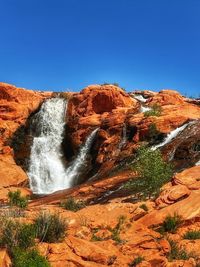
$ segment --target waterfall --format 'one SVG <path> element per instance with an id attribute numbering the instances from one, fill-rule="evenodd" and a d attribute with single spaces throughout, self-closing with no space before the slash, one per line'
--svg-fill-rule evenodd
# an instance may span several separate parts
<path id="1" fill-rule="evenodd" d="M 124 123 L 122 130 L 122 136 L 121 140 L 119 144 L 119 149 L 123 148 L 124 144 L 125 145 L 127 141 L 127 130 L 126 123 Z"/>
<path id="2" fill-rule="evenodd" d="M 68 187 L 68 183 L 65 174 L 65 170 L 64 157 L 61 146 L 64 132 L 65 120 L 66 101 L 61 98 L 53 98 L 44 102 L 39 112 L 34 115 L 33 118 L 31 128 L 31 133 L 33 137 L 33 143 L 31 148 L 29 168 L 28 171 L 28 175 L 30 182 L 30 186 L 33 192 L 39 194 L 47 194 L 60 189 Z"/>
<path id="3" fill-rule="evenodd" d="M 200 166 L 200 160 L 197 162 L 196 162 L 195 166 Z"/>
<path id="4" fill-rule="evenodd" d="M 143 95 L 133 95 L 133 96 L 135 99 L 140 101 L 141 102 L 145 103 L 145 102 L 148 100 L 144 98 Z"/>
<path id="5" fill-rule="evenodd" d="M 150 107 L 142 106 L 141 105 L 140 111 L 141 113 L 152 110 Z"/>
<path id="6" fill-rule="evenodd" d="M 157 145 L 151 147 L 153 148 L 150 149 L 155 150 L 160 147 L 162 147 L 167 144 L 171 142 L 172 138 L 173 139 L 181 132 L 190 124 L 192 123 L 190 122 L 188 123 L 187 123 L 183 125 L 182 126 L 177 128 L 169 133 L 164 140 L 164 141 Z"/>
<path id="7" fill-rule="evenodd" d="M 88 151 L 90 150 L 96 136 L 97 132 L 100 129 L 98 128 L 94 130 L 93 130 L 89 136 L 87 138 L 85 144 L 81 147 L 77 156 L 72 162 L 66 171 L 66 175 L 69 182 L 70 186 L 77 184 L 82 170 L 83 168 L 87 168 L 86 163 L 88 155 Z"/>
<path id="8" fill-rule="evenodd" d="M 47 194 L 70 187 L 77 183 L 77 180 L 83 167 L 85 167 L 88 153 L 92 145 L 98 129 L 95 129 L 87 138 L 85 143 L 81 148 L 76 158 L 75 158 L 67 169 L 66 166 L 62 149 L 62 143 L 64 134 L 65 118 L 65 112 L 67 104 L 65 99 L 59 98 L 53 98 L 44 102 L 39 112 L 34 115 L 32 120 L 31 131 L 33 138 L 33 143 L 31 148 L 29 168 L 28 171 L 28 175 L 30 182 L 30 186 L 33 192 L 37 194 Z"/>

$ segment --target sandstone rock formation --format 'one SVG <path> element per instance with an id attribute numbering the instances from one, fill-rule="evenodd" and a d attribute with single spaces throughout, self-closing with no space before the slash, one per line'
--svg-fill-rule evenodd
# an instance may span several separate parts
<path id="1" fill-rule="evenodd" d="M 71 149 L 75 152 L 78 148 L 85 140 L 89 133 L 95 128 L 99 127 L 100 129 L 98 133 L 96 145 L 93 149 L 93 153 L 96 154 L 96 166 L 104 165 L 101 168 L 111 168 L 113 165 L 120 152 L 120 143 L 123 137 L 123 127 L 125 127 L 128 114 L 133 114 L 138 112 L 140 104 L 132 98 L 120 88 L 113 85 L 93 85 L 82 90 L 79 94 L 75 94 L 69 101 L 68 106 L 68 114 L 67 141 L 68 148 L 70 144 L 72 144 Z"/>
<path id="2" fill-rule="evenodd" d="M 10 258 L 6 250 L 7 249 L 3 249 L 1 250 L 0 251 L 0 266 L 3 267 L 11 267 L 12 265 Z"/>
<path id="3" fill-rule="evenodd" d="M 105 266 L 124 267 L 135 266 L 135 261 L 139 258 L 142 262 L 136 266 L 162 267 L 195 266 L 200 263 L 199 246 L 199 240 L 188 240 L 183 237 L 190 230 L 200 231 L 200 166 L 194 166 L 200 158 L 199 144 L 200 140 L 199 132 L 200 108 L 194 101 L 192 102 L 181 96 L 178 92 L 170 90 L 163 90 L 158 93 L 137 90 L 132 94 L 128 94 L 118 87 L 111 85 L 94 85 L 85 88 L 79 93 L 61 95 L 69 99 L 66 120 L 66 133 L 63 144 L 66 154 L 66 159 L 71 160 L 93 129 L 99 128 L 97 137 L 91 149 L 90 166 L 88 164 L 88 178 L 98 171 L 98 175 L 80 185 L 46 196 L 31 200 L 27 209 L 12 219 L 22 222 L 31 223 L 39 212 L 56 213 L 67 220 L 68 226 L 64 240 L 58 243 L 47 243 L 36 240 L 36 245 L 41 255 L 45 256 L 52 266 L 80 267 L 96 267 Z M 0 83 L 0 201 L 7 205 L 7 195 L 9 191 L 21 190 L 22 195 L 31 195 L 31 191 L 28 186 L 26 173 L 15 162 L 13 149 L 16 138 L 25 138 L 20 136 L 20 129 L 26 126 L 27 120 L 31 114 L 37 111 L 43 101 L 47 98 L 54 95 L 50 93 L 35 92 Z M 189 122 L 193 121 L 181 133 L 160 149 L 165 159 L 172 162 L 178 171 L 167 184 L 161 188 L 161 192 L 157 199 L 140 200 L 133 198 L 131 190 L 124 189 L 123 184 L 131 179 L 135 179 L 137 175 L 131 168 L 136 149 L 143 144 L 154 144 L 155 140 L 151 140 L 149 126 L 155 124 L 159 137 L 156 142 L 160 142 L 171 131 Z M 179 214 L 182 219 L 182 223 L 175 233 L 160 234 L 153 226 L 160 226 L 168 215 L 172 215 Z M 145 106 L 150 107 L 158 103 L 161 107 L 161 116 L 146 116 L 141 110 L 142 102 L 133 97 L 141 94 L 146 99 Z M 85 201 L 87 206 L 76 212 L 62 208 L 59 204 L 70 196 L 77 200 Z M 170 254 L 174 250 L 170 240 L 176 242 L 178 249 L 185 249 L 185 259 L 176 258 L 171 263 Z M 5 249 L 1 249 L 0 253 L 1 265 L 6 267 L 12 265 Z M 0 209 L 1 218 L 5 218 L 10 212 L 10 208 L 5 206 Z M 21 158 L 27 157 L 26 150 L 20 149 L 19 151 Z"/>
<path id="4" fill-rule="evenodd" d="M 11 145 L 12 139 L 15 133 L 21 129 L 26 123 L 26 121 L 31 114 L 36 111 L 44 100 L 52 95 L 52 93 L 46 92 L 37 92 L 20 88 L 4 83 L 0 83 L 0 192 L 2 187 L 17 186 L 24 184 L 27 184 L 28 181 L 27 176 L 20 166 L 17 166 L 13 158 L 14 154 L 12 148 L 8 147 Z M 22 143 L 25 141 L 21 139 L 22 146 L 26 145 Z M 20 133 L 17 137 L 20 138 Z"/>

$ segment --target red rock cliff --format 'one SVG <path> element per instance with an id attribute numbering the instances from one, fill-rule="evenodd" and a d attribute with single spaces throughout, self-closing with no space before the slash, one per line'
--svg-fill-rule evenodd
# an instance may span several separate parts
<path id="1" fill-rule="evenodd" d="M 0 83 L 0 187 L 4 187 L 14 185 L 19 185 L 27 181 L 27 176 L 23 170 L 18 166 L 14 162 L 12 149 L 8 145 L 9 141 L 13 135 L 21 126 L 25 124 L 27 119 L 30 115 L 32 113 L 36 111 L 44 100 L 53 94 L 49 92 L 38 92 L 20 88 L 4 83 Z"/>

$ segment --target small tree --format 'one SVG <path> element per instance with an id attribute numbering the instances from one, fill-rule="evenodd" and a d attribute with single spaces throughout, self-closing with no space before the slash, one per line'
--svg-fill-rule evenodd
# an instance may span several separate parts
<path id="1" fill-rule="evenodd" d="M 135 194 L 139 197 L 154 197 L 159 193 L 160 189 L 164 183 L 168 182 L 172 176 L 173 173 L 170 164 L 166 163 L 162 158 L 161 152 L 157 150 L 153 151 L 150 148 L 142 147 L 138 149 L 137 153 L 137 157 L 135 162 L 133 166 L 133 170 L 138 174 L 138 178 L 127 183 L 126 187 L 127 187 L 133 190 L 134 194 Z"/>
<path id="2" fill-rule="evenodd" d="M 147 142 L 148 140 L 150 144 L 153 144 L 161 142 L 164 138 L 164 134 L 160 132 L 157 128 L 157 127 L 155 123 L 151 123 L 148 128 L 148 135 L 146 136 Z"/>

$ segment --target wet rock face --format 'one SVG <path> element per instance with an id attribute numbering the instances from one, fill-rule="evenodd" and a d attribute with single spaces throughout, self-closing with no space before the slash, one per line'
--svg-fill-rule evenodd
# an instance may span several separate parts
<path id="1" fill-rule="evenodd" d="M 99 128 L 95 141 L 92 146 L 88 160 L 87 178 L 99 171 L 102 176 L 108 174 L 116 166 L 133 157 L 138 146 L 143 142 L 152 145 L 160 143 L 169 132 L 184 124 L 190 120 L 194 120 L 200 118 L 200 108 L 196 105 L 188 103 L 178 92 L 170 90 L 164 90 L 158 93 L 147 91 L 136 91 L 135 94 L 141 94 L 147 100 L 145 104 L 148 108 L 157 102 L 162 108 L 161 116 L 155 116 L 145 117 L 140 108 L 143 103 L 135 99 L 118 87 L 111 85 L 93 85 L 85 88 L 79 93 L 63 94 L 65 98 L 69 99 L 66 120 L 66 127 L 63 145 L 66 160 L 72 160 L 79 148 L 85 141 L 87 137 L 94 129 Z M 49 93 L 40 93 L 22 89 L 6 84 L 0 84 L 0 90 L 1 94 L 0 103 L 0 146 L 3 152 L 5 145 L 10 146 L 14 149 L 15 161 L 26 170 L 32 140 L 28 133 L 30 115 L 38 109 L 43 101 L 48 97 L 56 95 Z M 163 148 L 162 151 L 167 160 L 171 160 L 178 171 L 183 166 L 190 166 L 199 160 L 199 124 L 185 132 L 182 136 Z"/>
<path id="2" fill-rule="evenodd" d="M 191 124 L 187 126 L 174 140 L 162 148 L 161 151 L 165 157 L 168 161 L 171 161 L 177 171 L 178 170 L 183 169 L 194 165 L 194 164 L 200 160 L 200 120 L 196 120 Z"/>
<path id="3" fill-rule="evenodd" d="M 51 96 L 51 93 L 42 93 L 15 87 L 15 86 L 3 83 L 0 83 L 0 166 L 1 164 L 0 173 L 0 187 L 7 187 L 11 185 L 18 186 L 16 185 L 27 184 L 27 176 L 20 166 L 15 163 L 14 157 L 16 158 L 17 151 L 20 151 L 20 154 L 19 158 L 25 159 L 27 155 L 28 143 L 25 137 L 26 126 L 27 120 L 31 114 L 37 110 L 43 101 L 47 98 Z M 24 148 L 20 150 L 20 147 Z"/>
<path id="4" fill-rule="evenodd" d="M 198 106 L 188 103 L 178 92 L 171 90 L 163 90 L 159 93 L 155 93 L 148 91 L 136 91 L 132 94 L 127 94 L 118 87 L 110 85 L 93 85 L 86 88 L 79 93 L 73 95 L 70 99 L 68 105 L 68 110 L 66 134 L 64 145 L 66 151 L 66 155 L 69 159 L 74 155 L 81 144 L 85 142 L 86 138 L 94 128 L 99 128 L 96 140 L 91 152 L 92 156 L 92 164 L 94 173 L 98 170 L 105 172 L 110 170 L 124 158 L 128 157 L 133 154 L 137 148 L 140 141 L 148 142 L 150 145 L 159 144 L 168 133 L 186 123 L 190 120 L 194 120 L 200 118 L 200 110 Z M 150 107 L 156 104 L 161 106 L 162 111 L 160 116 L 144 116 L 140 109 L 143 104 L 140 100 L 134 99 L 134 95 L 140 94 L 146 99 L 145 106 Z M 177 152 L 174 154 L 175 158 L 184 157 L 185 148 L 181 147 L 177 148 Z M 185 143 L 186 148 L 191 144 Z M 189 139 L 186 140 L 190 143 Z"/>
<path id="5" fill-rule="evenodd" d="M 112 85 L 93 85 L 84 89 L 78 94 L 74 94 L 69 101 L 68 106 L 67 125 L 65 143 L 70 144 L 70 149 L 69 156 L 76 152 L 80 145 L 84 142 L 86 138 L 93 129 L 99 128 L 99 132 L 97 134 L 96 141 L 92 149 L 93 161 L 93 167 L 98 168 L 104 166 L 105 169 L 110 169 L 113 165 L 120 152 L 120 144 L 121 140 L 126 133 L 122 133 L 126 123 L 127 114 L 133 114 L 138 112 L 140 105 L 137 101 L 133 99 L 120 88 Z M 65 146 L 67 150 L 67 145 L 65 145 Z"/>

